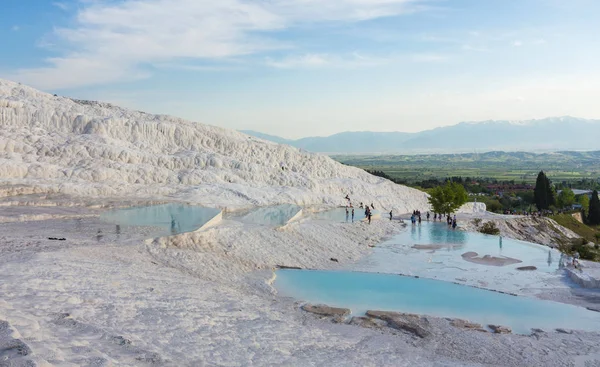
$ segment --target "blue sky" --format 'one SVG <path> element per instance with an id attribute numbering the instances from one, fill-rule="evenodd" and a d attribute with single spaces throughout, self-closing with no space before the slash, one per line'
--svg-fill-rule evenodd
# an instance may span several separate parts
<path id="1" fill-rule="evenodd" d="M 563 115 L 600 119 L 600 25 L 600 0 L 166 0 L 4 0 L 0 18 L 0 76 L 61 95 L 106 101 L 149 112 L 170 114 L 205 123 L 236 129 L 252 129 L 289 138 L 331 134 L 342 131 L 418 131 L 460 122 L 494 119 L 527 119 Z"/>

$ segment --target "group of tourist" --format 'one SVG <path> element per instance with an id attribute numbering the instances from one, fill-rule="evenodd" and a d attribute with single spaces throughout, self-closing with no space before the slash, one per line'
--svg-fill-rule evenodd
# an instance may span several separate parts
<path id="1" fill-rule="evenodd" d="M 347 204 L 345 208 L 346 212 L 346 222 L 348 222 L 351 215 L 351 221 L 354 222 L 355 210 L 353 206 L 350 198 L 349 195 L 346 195 L 345 198 L 347 200 Z M 372 212 L 375 208 L 373 203 L 372 202 L 369 206 L 368 204 L 363 204 L 363 202 L 360 202 L 359 209 L 363 209 L 364 207 L 365 213 L 365 218 L 369 219 L 368 220 L 368 223 L 371 224 L 372 217 L 373 213 Z M 391 218 L 391 211 L 390 213 L 390 220 Z"/>
<path id="2" fill-rule="evenodd" d="M 349 220 L 349 217 L 350 213 L 349 208 L 347 205 L 345 209 L 346 211 L 346 222 L 350 221 Z M 354 208 L 350 207 L 351 209 L 351 216 L 352 222 L 354 222 L 354 218 L 355 214 Z"/>
<path id="3" fill-rule="evenodd" d="M 422 220 L 421 213 L 419 210 L 414 210 L 411 216 L 411 222 L 413 225 L 417 223 L 418 221 L 418 224 L 421 224 Z M 427 212 L 427 220 L 429 220 L 429 212 Z"/>
<path id="4" fill-rule="evenodd" d="M 346 195 L 345 198 L 347 200 L 347 204 L 345 208 L 346 216 L 346 222 L 350 221 L 354 222 L 355 210 L 350 199 L 349 195 Z M 372 217 L 373 213 L 372 212 L 375 208 L 373 202 L 369 205 L 362 202 L 360 202 L 359 208 L 365 210 L 365 218 L 367 218 L 369 224 L 371 224 Z M 414 225 L 422 223 L 422 213 L 418 210 L 414 210 L 411 216 L 411 223 Z M 453 217 L 447 214 L 446 219 L 447 224 L 456 230 L 457 224 L 457 219 L 455 214 Z M 442 221 L 443 215 L 441 214 L 433 213 L 433 221 Z M 429 221 L 431 216 L 430 212 L 426 212 L 425 215 L 427 221 Z M 393 210 L 390 210 L 389 215 L 390 222 L 393 218 Z M 402 219 L 399 220 L 402 222 Z"/>
<path id="5" fill-rule="evenodd" d="M 449 214 L 447 214 L 445 219 L 447 224 L 453 228 L 454 229 L 456 229 L 457 225 L 457 219 L 455 214 L 452 218 Z M 439 218 L 439 221 L 442 221 L 443 215 L 441 214 L 434 213 L 434 217 L 433 218 L 434 222 L 438 220 Z M 427 218 L 429 221 L 429 213 L 427 213 Z"/>

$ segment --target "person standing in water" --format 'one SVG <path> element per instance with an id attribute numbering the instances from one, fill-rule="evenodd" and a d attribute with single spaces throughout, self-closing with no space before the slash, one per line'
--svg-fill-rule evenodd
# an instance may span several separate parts
<path id="1" fill-rule="evenodd" d="M 456 219 L 453 219 L 452 224 L 452 228 L 455 229 L 456 229 L 457 225 L 457 223 Z"/>
<path id="2" fill-rule="evenodd" d="M 427 221 L 431 220 L 430 219 L 430 213 L 428 212 L 427 211 L 426 216 Z"/>
<path id="3" fill-rule="evenodd" d="M 351 212 L 352 224 L 354 221 L 354 214 L 355 216 L 354 208 L 352 208 Z"/>
<path id="4" fill-rule="evenodd" d="M 393 216 L 393 212 L 392 209 L 389 213 L 389 216 L 391 222 Z"/>
<path id="5" fill-rule="evenodd" d="M 346 222 L 348 222 L 349 218 L 349 211 L 347 206 L 345 210 L 346 218 Z"/>

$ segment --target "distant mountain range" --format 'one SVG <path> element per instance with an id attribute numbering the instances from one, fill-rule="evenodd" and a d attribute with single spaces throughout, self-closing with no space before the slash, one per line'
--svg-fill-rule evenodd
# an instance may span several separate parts
<path id="1" fill-rule="evenodd" d="M 593 120 L 565 116 L 537 120 L 517 121 L 498 121 L 466 122 L 416 133 L 390 132 L 344 132 L 325 137 L 309 137 L 296 140 L 292 140 L 248 130 L 241 132 L 260 138 L 282 144 L 287 144 L 309 151 L 335 154 L 420 153 L 446 153 L 498 151 L 549 151 L 572 150 L 600 150 L 600 120 Z"/>

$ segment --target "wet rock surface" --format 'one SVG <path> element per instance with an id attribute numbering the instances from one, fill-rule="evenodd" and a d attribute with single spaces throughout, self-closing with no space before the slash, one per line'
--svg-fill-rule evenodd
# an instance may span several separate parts
<path id="1" fill-rule="evenodd" d="M 425 338 L 431 335 L 430 324 L 428 318 L 417 315 L 399 313 L 395 312 L 375 311 L 368 310 L 366 315 L 370 317 L 386 321 L 388 326 L 392 328 L 405 331 L 413 334 L 421 338 Z"/>
<path id="2" fill-rule="evenodd" d="M 499 334 L 508 334 L 512 333 L 512 329 L 511 328 L 499 325 L 488 325 L 488 326 L 494 333 Z"/>
<path id="3" fill-rule="evenodd" d="M 386 326 L 387 324 L 388 323 L 382 320 L 369 317 L 359 316 L 361 317 L 354 317 L 350 320 L 350 324 L 352 325 L 356 325 L 361 327 L 375 329 L 380 329 Z"/>
<path id="4" fill-rule="evenodd" d="M 302 268 L 297 266 L 292 266 L 280 265 L 276 265 L 276 268 L 279 269 L 286 270 L 284 269 L 295 270 L 302 270 Z"/>
<path id="5" fill-rule="evenodd" d="M 350 309 L 344 308 L 338 308 L 332 307 L 325 305 L 317 305 L 307 304 L 300 307 L 305 311 L 326 318 L 331 318 L 335 322 L 339 323 L 343 322 L 346 317 L 351 313 Z"/>
<path id="6" fill-rule="evenodd" d="M 522 271 L 530 271 L 537 270 L 537 267 L 533 266 L 525 266 L 521 267 L 517 267 L 516 269 Z"/>
<path id="7" fill-rule="evenodd" d="M 471 322 L 466 320 L 458 319 L 455 319 L 451 320 L 450 325 L 455 326 L 453 327 L 464 329 L 475 330 L 483 332 L 487 332 L 487 330 L 485 330 L 481 324 Z"/>

